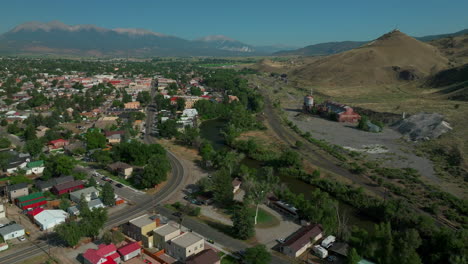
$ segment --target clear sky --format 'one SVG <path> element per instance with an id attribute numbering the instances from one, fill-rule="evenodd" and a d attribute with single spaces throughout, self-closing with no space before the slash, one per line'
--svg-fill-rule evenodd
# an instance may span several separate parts
<path id="1" fill-rule="evenodd" d="M 354 40 L 371 40 L 396 27 L 409 35 L 416 36 L 454 32 L 468 27 L 468 0 L 298 0 L 129 0 L 0 0 L 0 33 L 6 32 L 19 24 L 30 21 L 48 22 L 57 19 L 67 24 L 93 24 L 101 27 L 110 28 L 124 27 L 129 28 L 141 28 L 189 39 L 194 39 L 208 35 L 221 34 L 249 44 L 258 45 L 280 44 L 300 46 L 329 41 Z"/>

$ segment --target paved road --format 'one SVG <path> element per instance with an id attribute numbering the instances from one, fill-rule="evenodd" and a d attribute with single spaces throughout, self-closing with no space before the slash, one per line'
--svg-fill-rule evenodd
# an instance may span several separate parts
<path id="1" fill-rule="evenodd" d="M 228 248 L 232 250 L 237 251 L 245 249 L 249 247 L 249 245 L 242 241 L 233 238 L 225 234 L 202 222 L 193 219 L 188 217 L 183 217 L 182 222 L 183 226 L 190 229 L 208 239 L 212 239 L 216 245 Z M 177 222 L 181 222 L 179 218 L 173 215 L 173 211 L 162 206 L 158 206 L 157 211 L 161 214 L 170 219 Z M 272 255 L 272 259 L 271 263 L 276 264 L 285 264 L 292 262 L 285 257 L 284 259 L 276 256 Z"/>

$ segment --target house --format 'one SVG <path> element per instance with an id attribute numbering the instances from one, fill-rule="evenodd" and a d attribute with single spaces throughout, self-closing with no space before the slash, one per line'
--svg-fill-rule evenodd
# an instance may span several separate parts
<path id="1" fill-rule="evenodd" d="M 166 243 L 171 240 L 180 235 L 182 231 L 178 228 L 174 226 L 169 224 L 165 224 L 165 225 L 160 226 L 153 230 L 154 244 L 153 244 L 155 248 L 161 249 L 165 248 Z"/>
<path id="2" fill-rule="evenodd" d="M 108 168 L 111 172 L 116 173 L 117 173 L 126 179 L 128 179 L 131 175 L 133 171 L 133 167 L 130 165 L 126 163 L 122 162 L 119 161 L 108 165 Z"/>
<path id="3" fill-rule="evenodd" d="M 322 238 L 323 234 L 323 229 L 321 225 L 308 225 L 301 228 L 292 235 L 286 239 L 286 240 L 281 246 L 281 252 L 286 255 L 294 258 L 298 257 L 302 254 L 309 248 L 318 240 Z"/>
<path id="4" fill-rule="evenodd" d="M 82 189 L 84 188 L 84 184 L 81 180 L 77 180 L 75 181 L 69 182 L 56 185 L 51 189 L 51 192 L 57 195 L 60 195 L 66 193 L 70 193 L 76 190 Z"/>
<path id="5" fill-rule="evenodd" d="M 47 202 L 42 192 L 36 192 L 25 196 L 23 196 L 16 198 L 16 204 L 23 210 L 35 208 L 46 204 Z"/>
<path id="6" fill-rule="evenodd" d="M 41 212 L 34 216 L 35 223 L 39 226 L 41 230 L 48 230 L 52 229 L 56 226 L 66 221 L 68 215 L 65 211 L 61 210 L 45 210 Z"/>
<path id="7" fill-rule="evenodd" d="M 240 188 L 242 182 L 239 178 L 235 178 L 232 182 L 233 191 L 234 195 Z"/>
<path id="8" fill-rule="evenodd" d="M 72 206 L 67 209 L 67 211 L 70 215 L 75 216 L 79 215 L 80 212 L 77 206 L 75 205 L 76 206 Z"/>
<path id="9" fill-rule="evenodd" d="M 321 115 L 328 115 L 331 113 L 333 113 L 337 115 L 337 121 L 342 122 L 348 122 L 355 123 L 359 121 L 361 117 L 359 114 L 355 113 L 353 109 L 349 106 L 330 101 L 327 101 L 317 107 L 318 111 Z"/>
<path id="10" fill-rule="evenodd" d="M 36 129 L 36 137 L 39 138 L 45 136 L 46 131 L 50 129 L 49 128 L 45 126 L 38 126 Z"/>
<path id="11" fill-rule="evenodd" d="M 188 257 L 196 254 L 204 250 L 204 239 L 201 237 L 190 232 L 186 232 L 188 233 L 184 233 L 173 239 L 168 243 L 166 243 L 165 250 L 167 254 L 180 261 L 185 261 Z"/>
<path id="12" fill-rule="evenodd" d="M 84 253 L 83 254 L 83 259 L 85 264 L 103 264 L 120 263 L 120 257 L 118 253 L 115 251 L 117 250 L 114 244 L 104 245 L 106 244 L 100 244 L 97 249 L 89 249 Z"/>
<path id="13" fill-rule="evenodd" d="M 48 145 L 49 151 L 57 150 L 61 149 L 66 146 L 69 145 L 69 141 L 64 139 L 56 139 L 58 140 L 53 140 L 48 142 Z"/>
<path id="14" fill-rule="evenodd" d="M 184 109 L 182 113 L 182 116 L 185 116 L 190 118 L 194 118 L 198 116 L 198 113 L 197 109 L 193 108 L 188 108 L 190 109 Z"/>
<path id="15" fill-rule="evenodd" d="M 72 155 L 73 153 L 74 155 L 76 151 L 80 149 L 85 150 L 86 150 L 86 146 L 84 142 L 80 141 L 76 141 L 76 142 L 70 144 L 66 146 L 64 146 L 64 149 L 66 153 Z"/>
<path id="16" fill-rule="evenodd" d="M 188 264 L 220 264 L 221 262 L 220 258 L 216 252 L 214 250 L 210 249 L 205 249 L 199 253 L 191 256 L 187 258 L 185 263 Z"/>
<path id="17" fill-rule="evenodd" d="M 6 216 L 5 209 L 3 203 L 0 203 L 0 219 L 5 218 Z"/>
<path id="18" fill-rule="evenodd" d="M 13 173 L 26 168 L 27 165 L 29 161 L 30 163 L 30 155 L 28 154 L 23 153 L 19 153 L 15 151 L 8 151 L 9 154 L 11 154 L 10 158 L 7 165 L 6 166 L 6 172 L 9 173 Z"/>
<path id="19" fill-rule="evenodd" d="M 153 247 L 153 232 L 152 232 L 155 228 L 159 226 L 160 222 L 159 217 L 155 216 L 151 216 L 147 214 L 140 216 L 131 220 L 127 223 L 122 226 L 123 232 L 125 234 L 131 238 L 137 241 L 142 241 L 144 247 L 150 248 Z"/>
<path id="20" fill-rule="evenodd" d="M 100 198 L 99 197 L 100 192 L 94 187 L 89 187 L 87 188 L 76 191 L 70 193 L 70 200 L 71 200 L 76 203 L 79 203 L 81 199 L 82 194 L 83 195 L 86 201 L 89 202 L 94 199 Z"/>
<path id="21" fill-rule="evenodd" d="M 19 183 L 17 184 L 6 186 L 9 199 L 9 200 L 13 202 L 16 198 L 27 195 L 29 194 L 28 185 L 27 183 Z"/>
<path id="22" fill-rule="evenodd" d="M 37 160 L 39 161 L 35 161 L 27 163 L 26 168 L 26 173 L 27 175 L 36 174 L 42 174 L 45 168 L 43 160 Z"/>
<path id="23" fill-rule="evenodd" d="M 105 207 L 103 203 L 100 199 L 95 199 L 88 202 L 88 208 L 91 210 L 98 208 L 103 208 Z"/>
<path id="24" fill-rule="evenodd" d="M 114 134 L 110 136 L 108 136 L 106 137 L 107 143 L 112 144 L 117 144 L 121 142 L 121 135 L 119 134 Z"/>
<path id="25" fill-rule="evenodd" d="M 135 101 L 133 102 L 129 102 L 124 104 L 124 108 L 127 109 L 139 109 L 141 108 L 140 103 L 139 101 Z"/>
<path id="26" fill-rule="evenodd" d="M 37 207 L 31 210 L 28 210 L 27 213 L 28 217 L 32 220 L 30 221 L 34 221 L 34 217 L 38 214 L 44 211 L 44 208 L 40 207 Z"/>
<path id="27" fill-rule="evenodd" d="M 117 250 L 121 257 L 123 261 L 127 261 L 131 259 L 140 255 L 141 251 L 141 247 L 139 243 L 138 242 L 134 242 L 121 247 Z"/>
<path id="28" fill-rule="evenodd" d="M 8 225 L 4 227 L 0 228 L 0 234 L 5 241 L 11 239 L 23 236 L 25 235 L 25 231 L 23 226 L 20 225 L 15 223 L 15 224 Z"/>

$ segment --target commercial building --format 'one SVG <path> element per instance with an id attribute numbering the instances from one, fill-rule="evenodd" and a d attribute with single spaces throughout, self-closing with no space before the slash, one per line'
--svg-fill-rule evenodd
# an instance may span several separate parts
<path id="1" fill-rule="evenodd" d="M 89 202 L 94 199 L 100 198 L 99 197 L 100 192 L 94 187 L 89 187 L 87 188 L 76 191 L 70 193 L 70 200 L 74 201 L 75 203 L 79 203 L 81 199 L 82 194 L 83 195 L 86 201 Z"/>
<path id="2" fill-rule="evenodd" d="M 179 228 L 176 227 L 169 224 L 165 224 L 165 225 L 160 226 L 153 230 L 154 244 L 153 244 L 155 248 L 163 249 L 168 241 L 169 241 L 180 235 L 181 232 Z"/>
<path id="3" fill-rule="evenodd" d="M 4 227 L 0 228 L 0 234 L 5 241 L 11 239 L 23 236 L 25 235 L 25 231 L 23 227 L 20 225 L 15 223 L 15 224 L 8 225 Z"/>
<path id="4" fill-rule="evenodd" d="M 65 211 L 61 210 L 45 210 L 34 216 L 34 219 L 36 223 L 40 228 L 42 230 L 50 230 L 54 228 L 56 226 L 66 221 L 66 219 L 68 215 Z"/>
<path id="5" fill-rule="evenodd" d="M 323 234 L 323 229 L 321 225 L 310 225 L 299 228 L 299 230 L 289 237 L 286 240 L 281 246 L 281 252 L 284 254 L 294 258 L 298 257 L 302 254 L 309 248 L 318 240 L 322 238 Z"/>
<path id="6" fill-rule="evenodd" d="M 166 245 L 165 250 L 167 254 L 180 261 L 185 261 L 188 257 L 199 253 L 204 250 L 204 239 L 201 237 L 190 232 L 187 232 L 167 242 Z"/>
<path id="7" fill-rule="evenodd" d="M 359 121 L 361 117 L 359 114 L 355 113 L 353 109 L 349 106 L 330 101 L 327 101 L 317 107 L 318 111 L 321 115 L 328 115 L 331 113 L 333 113 L 337 115 L 337 121 L 342 122 L 348 122 L 355 123 Z"/>
<path id="8" fill-rule="evenodd" d="M 150 248 L 153 247 L 153 231 L 159 224 L 159 217 L 155 216 L 151 216 L 146 214 L 131 220 L 127 223 L 122 226 L 124 233 L 128 236 L 137 241 L 142 241 L 144 247 Z"/>

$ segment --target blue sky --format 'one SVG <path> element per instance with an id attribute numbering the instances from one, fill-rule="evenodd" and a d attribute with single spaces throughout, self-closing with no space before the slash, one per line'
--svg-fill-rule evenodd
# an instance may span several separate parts
<path id="1" fill-rule="evenodd" d="M 287 1 L 269 0 L 145 0 L 54 0 L 0 0 L 0 33 L 6 32 L 22 22 L 39 21 L 45 22 L 59 20 L 67 24 L 92 24 L 108 28 L 124 27 L 141 28 L 189 39 L 193 39 L 208 35 L 221 34 L 254 45 L 282 44 L 300 46 L 329 41 L 354 40 L 371 40 L 396 27 L 409 35 L 418 36 L 454 32 L 468 27 L 468 0 L 451 0 L 447 1 L 435 0 L 394 0 L 390 1 L 376 0 L 291 0 Z"/>

